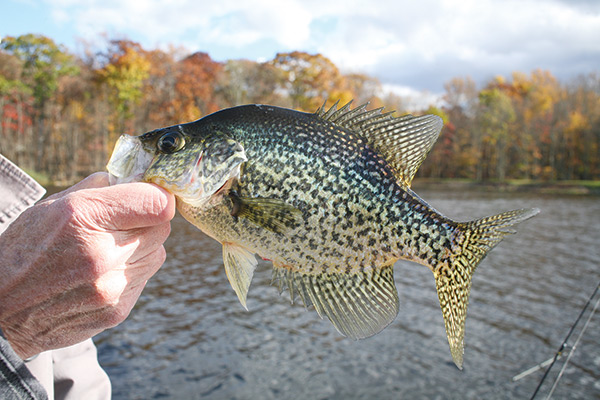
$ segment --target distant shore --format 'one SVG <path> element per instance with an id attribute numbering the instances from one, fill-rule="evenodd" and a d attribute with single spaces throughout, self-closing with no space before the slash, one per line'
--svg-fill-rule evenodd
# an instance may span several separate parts
<path id="1" fill-rule="evenodd" d="M 508 180 L 501 182 L 488 181 L 484 182 L 479 182 L 474 180 L 462 179 L 448 179 L 416 178 L 412 186 L 414 190 L 425 189 L 443 189 L 456 190 L 461 189 L 478 190 L 494 192 L 523 192 L 553 194 L 592 195 L 600 195 L 600 180 L 592 181 L 544 181 L 522 180 Z"/>

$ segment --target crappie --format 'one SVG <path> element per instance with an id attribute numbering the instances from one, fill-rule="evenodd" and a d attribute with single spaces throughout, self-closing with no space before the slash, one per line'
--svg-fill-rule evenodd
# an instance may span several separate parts
<path id="1" fill-rule="evenodd" d="M 452 221 L 436 211 L 410 189 L 413 176 L 436 140 L 442 127 L 441 118 L 430 115 L 416 117 L 408 115 L 397 118 L 379 109 L 368 111 L 366 105 L 351 109 L 350 103 L 337 110 L 337 104 L 327 110 L 323 107 L 313 114 L 264 105 L 245 105 L 222 110 L 193 122 L 155 130 L 136 137 L 122 135 L 107 167 L 115 183 L 139 180 L 156 183 L 176 195 L 178 211 L 190 222 L 223 245 L 223 258 L 227 276 L 243 307 L 257 261 L 255 254 L 273 263 L 273 280 L 281 291 L 288 288 L 292 301 L 299 296 L 307 307 L 312 304 L 320 316 L 327 316 L 341 334 L 356 339 L 371 336 L 385 328 L 398 314 L 398 297 L 393 277 L 393 265 L 399 259 L 414 261 L 430 268 L 434 275 L 452 357 L 458 367 L 462 368 L 465 320 L 473 272 L 486 253 L 511 232 L 509 227 L 536 214 L 538 209 L 512 211 L 466 223 Z"/>

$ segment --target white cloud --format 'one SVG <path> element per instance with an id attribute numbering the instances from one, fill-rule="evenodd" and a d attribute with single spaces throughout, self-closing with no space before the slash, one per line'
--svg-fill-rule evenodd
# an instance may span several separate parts
<path id="1" fill-rule="evenodd" d="M 79 34 L 90 39 L 100 32 L 125 35 L 148 46 L 175 44 L 229 58 L 248 57 L 272 57 L 275 51 L 303 50 L 323 53 L 344 70 L 364 72 L 377 76 L 386 83 L 441 92 L 443 83 L 455 76 L 471 76 L 477 80 L 488 79 L 497 74 L 507 74 L 516 70 L 527 72 L 537 67 L 549 69 L 559 77 L 568 77 L 579 72 L 590 72 L 600 66 L 600 4 L 592 1 L 526 0 L 425 0 L 418 2 L 381 1 L 367 3 L 356 0 L 338 1 L 293 0 L 261 0 L 255 1 L 223 0 L 212 2 L 192 0 L 157 1 L 77 0 L 45 0 L 52 6 L 54 18 L 62 24 L 74 23 Z"/>
<path id="2" fill-rule="evenodd" d="M 361 65 L 369 72 L 381 77 L 388 82 L 438 90 L 450 77 L 470 75 L 479 80 L 486 79 L 497 74 L 507 74 L 516 70 L 527 72 L 538 67 L 551 70 L 556 74 L 563 77 L 576 72 L 588 72 L 600 66 L 600 6 L 596 7 L 596 13 L 570 7 L 564 3 L 529 1 L 483 1 L 445 1 L 428 4 L 421 11 L 413 9 L 407 25 L 399 22 L 394 26 L 387 23 L 388 17 L 383 17 L 376 21 L 379 25 L 373 29 L 362 27 L 363 40 L 347 51 L 333 47 L 330 52 L 324 47 L 324 52 L 343 65 Z M 385 29 L 387 34 L 393 38 L 380 46 L 374 45 L 381 42 L 377 29 Z M 571 67 L 576 59 L 589 60 L 585 67 L 579 62 L 575 70 Z M 360 45 L 369 42 L 374 43 L 372 47 Z"/>

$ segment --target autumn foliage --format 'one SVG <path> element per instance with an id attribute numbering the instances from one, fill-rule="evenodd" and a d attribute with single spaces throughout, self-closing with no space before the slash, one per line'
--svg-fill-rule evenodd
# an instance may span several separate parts
<path id="1" fill-rule="evenodd" d="M 558 180 L 600 179 L 600 76 L 591 74 L 566 83 L 560 82 L 547 71 L 537 70 L 529 74 L 515 73 L 508 79 L 499 76 L 479 88 L 469 77 L 457 77 L 446 84 L 443 101 L 429 109 L 406 110 L 404 98 L 384 93 L 377 79 L 361 74 L 343 74 L 326 56 L 301 52 L 282 53 L 265 62 L 242 60 L 215 61 L 206 53 L 187 53 L 181 49 L 147 50 L 138 43 L 126 40 L 108 40 L 101 50 L 86 49 L 76 56 L 46 37 L 32 34 L 18 37 L 5 37 L 0 46 L 0 152 L 28 170 L 44 174 L 56 182 L 73 182 L 94 171 L 103 170 L 116 139 L 123 132 L 138 134 L 158 127 L 191 121 L 222 108 L 249 103 L 271 104 L 312 112 L 325 102 L 331 104 L 339 98 L 343 104 L 354 98 L 357 105 L 370 100 L 372 107 L 384 107 L 403 113 L 438 113 L 446 122 L 441 137 L 419 172 L 419 177 L 452 178 L 503 181 L 509 179 Z"/>

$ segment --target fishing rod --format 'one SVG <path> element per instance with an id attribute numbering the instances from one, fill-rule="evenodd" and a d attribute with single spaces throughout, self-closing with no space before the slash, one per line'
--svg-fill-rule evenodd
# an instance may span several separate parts
<path id="1" fill-rule="evenodd" d="M 550 371 L 558 359 L 560 359 L 564 350 L 567 346 L 567 343 L 575 329 L 588 307 L 600 288 L 600 282 L 599 282 L 574 323 L 552 359 L 550 359 L 514 377 L 513 382 L 542 368 L 549 364 L 549 366 L 539 383 L 530 399 L 530 400 L 534 400 Z M 549 399 L 556 387 L 558 382 L 562 376 L 564 371 L 572 356 L 592 317 L 600 304 L 600 298 L 599 298 L 589 316 L 568 356 L 559 374 L 554 382 L 551 390 L 546 399 Z"/>

